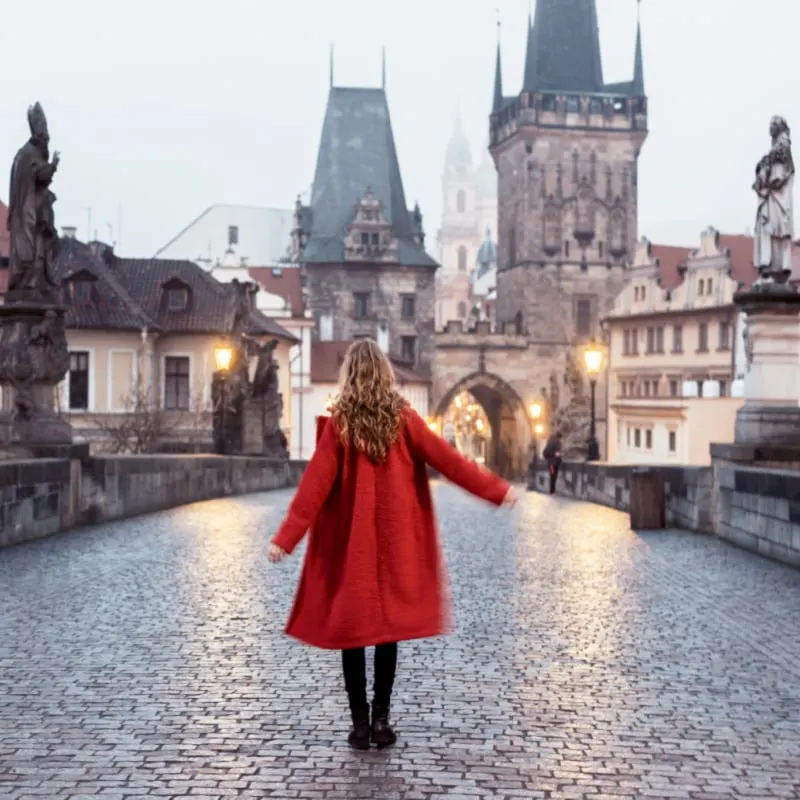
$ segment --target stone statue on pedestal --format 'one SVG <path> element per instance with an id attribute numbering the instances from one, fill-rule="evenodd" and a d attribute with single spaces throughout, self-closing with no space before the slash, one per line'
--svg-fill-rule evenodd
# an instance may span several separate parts
<path id="1" fill-rule="evenodd" d="M 792 270 L 791 260 L 794 231 L 793 214 L 793 188 L 795 172 L 791 148 L 790 129 L 785 119 L 775 115 L 770 122 L 771 149 L 756 165 L 753 189 L 758 197 L 754 241 L 754 264 L 760 275 L 756 288 L 765 289 L 786 285 Z"/>
<path id="2" fill-rule="evenodd" d="M 46 117 L 39 103 L 27 110 L 31 138 L 17 153 L 11 169 L 8 227 L 10 241 L 9 286 L 4 305 L 0 306 L 0 385 L 11 389 L 12 401 L 10 410 L 11 443 L 25 446 L 66 445 L 72 442 L 71 426 L 55 412 L 55 388 L 65 377 L 69 368 L 69 357 L 64 324 L 65 309 L 60 303 L 60 283 L 56 280 L 54 268 L 59 249 L 59 241 L 54 221 L 53 204 L 56 198 L 49 188 L 59 163 L 58 153 L 49 161 L 49 136 Z"/>
<path id="3" fill-rule="evenodd" d="M 281 423 L 283 407 L 283 400 L 279 391 L 278 366 L 274 358 L 274 352 L 278 344 L 278 339 L 273 339 L 260 347 L 252 388 L 252 397 L 261 402 L 263 414 L 263 455 L 286 457 L 286 438 L 281 429 Z"/>

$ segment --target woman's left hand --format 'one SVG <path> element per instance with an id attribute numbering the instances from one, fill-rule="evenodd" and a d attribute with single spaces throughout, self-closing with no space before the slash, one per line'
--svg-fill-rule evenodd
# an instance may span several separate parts
<path id="1" fill-rule="evenodd" d="M 287 555 L 286 551 L 274 543 L 270 544 L 268 552 L 268 558 L 271 563 L 278 563 L 284 559 Z"/>

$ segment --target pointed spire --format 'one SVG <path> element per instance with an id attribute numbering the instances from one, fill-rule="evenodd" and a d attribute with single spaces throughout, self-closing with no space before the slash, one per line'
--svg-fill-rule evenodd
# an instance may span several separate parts
<path id="1" fill-rule="evenodd" d="M 528 28 L 528 45 L 526 58 L 524 91 L 587 92 L 601 92 L 604 85 L 600 49 L 596 0 L 537 0 L 532 28 Z"/>
<path id="2" fill-rule="evenodd" d="M 330 88 L 333 88 L 334 84 L 334 46 L 331 42 L 330 49 L 330 57 L 329 74 Z"/>
<path id="3" fill-rule="evenodd" d="M 385 90 L 386 88 L 386 49 L 384 45 L 382 48 L 382 89 Z"/>
<path id="4" fill-rule="evenodd" d="M 497 113 L 502 109 L 503 103 L 502 75 L 501 52 L 500 36 L 501 28 L 501 24 L 498 10 L 497 30 L 498 34 L 496 61 L 496 71 L 494 85 L 494 91 L 492 112 Z"/>
<path id="5" fill-rule="evenodd" d="M 534 91 L 537 87 L 537 50 L 536 35 L 534 29 L 532 9 L 529 1 L 529 9 L 525 64 L 523 80 L 523 91 Z"/>
<path id="6" fill-rule="evenodd" d="M 637 0 L 638 8 L 637 33 L 635 57 L 634 75 L 632 89 L 632 94 L 636 97 L 645 97 L 645 92 L 643 66 L 643 56 L 641 36 L 641 0 Z"/>

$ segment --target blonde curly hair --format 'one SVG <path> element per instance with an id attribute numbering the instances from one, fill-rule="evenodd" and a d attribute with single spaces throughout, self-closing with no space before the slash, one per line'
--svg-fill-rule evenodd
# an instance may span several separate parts
<path id="1" fill-rule="evenodd" d="M 340 374 L 340 393 L 332 409 L 332 417 L 341 441 L 345 445 L 352 444 L 357 451 L 365 453 L 374 463 L 384 463 L 389 450 L 398 437 L 401 425 L 401 417 L 407 403 L 397 390 L 394 372 L 390 362 L 374 340 L 364 339 L 355 342 L 348 348 Z"/>

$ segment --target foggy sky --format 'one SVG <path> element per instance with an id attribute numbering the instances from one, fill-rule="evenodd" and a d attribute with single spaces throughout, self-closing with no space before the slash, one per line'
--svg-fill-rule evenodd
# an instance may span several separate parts
<path id="1" fill-rule="evenodd" d="M 7 201 L 7 176 L 14 153 L 27 137 L 26 106 L 39 99 L 48 115 L 53 148 L 61 151 L 63 161 L 55 182 L 57 226 L 76 225 L 81 239 L 87 236 L 89 207 L 94 231 L 129 256 L 150 256 L 210 204 L 235 203 L 291 208 L 296 195 L 310 188 L 329 85 L 329 45 L 334 41 L 336 85 L 378 86 L 381 80 L 381 46 L 387 47 L 387 89 L 408 206 L 419 200 L 431 241 L 440 220 L 442 159 L 459 105 L 478 161 L 487 138 L 499 8 L 506 94 L 516 93 L 521 86 L 528 0 L 293 0 L 228 0 L 208 3 L 185 0 L 63 0 L 44 2 L 0 0 L 4 63 L 0 94 L 0 198 Z M 650 135 L 641 156 L 639 232 L 655 242 L 696 246 L 700 231 L 711 224 L 725 232 L 743 232 L 754 220 L 752 177 L 755 162 L 769 148 L 768 118 L 778 112 L 800 127 L 800 93 L 795 72 L 799 0 L 761 0 L 759 4 L 726 0 L 642 0 L 645 81 L 650 104 Z M 598 0 L 605 81 L 628 80 L 632 74 L 637 10 L 635 0 Z"/>

